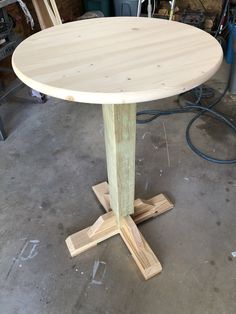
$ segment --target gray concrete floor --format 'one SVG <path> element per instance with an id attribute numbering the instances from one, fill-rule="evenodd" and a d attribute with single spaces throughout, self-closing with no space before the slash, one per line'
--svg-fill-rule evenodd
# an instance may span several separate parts
<path id="1" fill-rule="evenodd" d="M 145 199 L 164 191 L 175 203 L 174 210 L 141 225 L 140 229 L 163 265 L 163 273 L 145 282 L 119 235 L 74 258 L 69 256 L 64 240 L 68 235 L 93 223 L 103 211 L 92 192 L 91 186 L 106 179 L 106 170 L 101 106 L 73 103 L 51 98 L 46 104 L 22 103 L 9 99 L 0 109 L 9 136 L 6 142 L 0 142 L 0 313 L 8 314 L 77 313 L 85 314 L 96 313 L 102 314 L 137 313 L 181 314 L 185 313 L 234 314 L 236 310 L 236 259 L 230 253 L 236 250 L 236 165 L 218 165 L 207 162 L 192 153 L 185 143 L 185 127 L 193 114 L 164 117 L 150 124 L 137 127 L 137 140 L 136 195 Z M 235 135 L 219 123 L 203 116 L 195 126 L 192 133 L 196 143 L 214 156 L 230 158 L 236 155 Z M 218 108 L 236 120 L 236 102 L 229 94 Z M 168 108 L 176 104 L 174 98 L 146 104 L 140 104 L 138 108 Z M 217 90 L 222 90 L 226 79 L 226 72 L 224 68 L 209 83 Z M 168 162 L 164 127 L 166 130 L 170 162 Z M 97 272 L 93 279 L 93 272 L 97 267 Z"/>

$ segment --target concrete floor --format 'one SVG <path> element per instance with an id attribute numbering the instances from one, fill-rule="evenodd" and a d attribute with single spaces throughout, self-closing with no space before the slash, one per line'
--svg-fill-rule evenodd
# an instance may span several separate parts
<path id="1" fill-rule="evenodd" d="M 236 250 L 236 165 L 218 165 L 207 162 L 192 153 L 185 143 L 185 127 L 193 114 L 164 117 L 150 124 L 137 127 L 137 140 L 136 195 L 145 199 L 164 191 L 175 203 L 174 210 L 141 225 L 140 229 L 163 265 L 163 272 L 149 281 L 144 281 L 126 247 L 118 235 L 75 258 L 69 256 L 64 240 L 68 235 L 93 223 L 103 211 L 91 190 L 91 186 L 106 179 L 106 171 L 101 106 L 72 103 L 50 98 L 46 104 L 20 103 L 9 99 L 0 109 L 9 136 L 6 142 L 0 142 L 0 314 L 40 314 L 44 313 L 113 314 L 123 313 L 196 314 L 234 314 L 236 310 L 236 259 L 230 254 Z M 219 123 L 203 116 L 192 130 L 193 138 L 199 146 L 216 156 L 230 158 L 236 155 L 235 135 Z M 236 121 L 236 102 L 228 95 L 218 108 L 228 114 Z M 227 76 L 223 67 L 209 84 L 221 91 Z M 139 105 L 139 108 L 169 108 L 176 99 L 166 99 L 159 102 Z M 169 153 L 168 162 L 164 127 L 166 131 Z"/>

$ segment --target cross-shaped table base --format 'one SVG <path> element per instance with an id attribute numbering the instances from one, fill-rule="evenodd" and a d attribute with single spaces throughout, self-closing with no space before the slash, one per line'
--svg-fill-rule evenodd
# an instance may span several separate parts
<path id="1" fill-rule="evenodd" d="M 121 236 L 128 248 L 136 263 L 146 280 L 161 272 L 162 268 L 161 264 L 140 232 L 137 227 L 136 224 L 161 214 L 173 208 L 174 205 L 162 194 L 160 194 L 146 201 L 137 198 L 134 203 L 134 214 L 131 216 L 122 217 L 122 218 L 118 227 L 115 215 L 110 208 L 109 191 L 109 187 L 107 182 L 104 182 L 92 187 L 98 199 L 103 206 L 107 213 L 98 218 L 93 225 L 69 236 L 66 241 L 71 256 L 75 256 L 95 246 L 99 243 L 117 234 Z"/>

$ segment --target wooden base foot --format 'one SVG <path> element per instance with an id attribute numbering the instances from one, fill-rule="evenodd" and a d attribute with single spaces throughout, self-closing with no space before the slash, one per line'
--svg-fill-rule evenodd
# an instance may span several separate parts
<path id="1" fill-rule="evenodd" d="M 75 256 L 87 250 L 101 242 L 119 233 L 126 244 L 129 250 L 145 279 L 148 279 L 159 273 L 162 269 L 161 265 L 157 258 L 151 249 L 148 244 L 139 231 L 131 216 L 123 217 L 120 223 L 120 228 L 118 228 L 115 215 L 112 211 L 99 217 L 98 219 L 92 226 L 82 230 L 70 236 L 66 239 L 66 243 L 69 250 L 71 256 Z"/>
<path id="2" fill-rule="evenodd" d="M 109 190 L 107 181 L 93 187 L 94 192 L 105 209 L 107 213 L 99 217 L 93 225 L 76 233 L 71 235 L 65 240 L 71 256 L 75 256 L 87 250 L 101 242 L 119 233 L 120 235 L 127 246 L 136 263 L 146 280 L 161 272 L 162 266 L 146 241 L 138 229 L 136 224 L 161 214 L 173 208 L 173 205 L 162 193 L 146 201 L 139 199 L 135 200 L 134 205 L 134 214 L 131 216 L 122 217 L 122 218 L 118 227 L 115 215 L 110 209 Z"/>
<path id="3" fill-rule="evenodd" d="M 127 246 L 130 252 L 141 272 L 146 280 L 152 277 L 161 272 L 162 268 L 161 264 L 152 250 L 138 229 L 132 218 L 129 216 L 122 218 L 120 232 L 121 237 Z"/>
<path id="4" fill-rule="evenodd" d="M 84 229 L 71 235 L 66 239 L 66 243 L 68 247 L 70 253 L 72 257 L 73 257 L 95 246 L 99 243 L 119 233 L 115 217 L 113 212 L 109 212 L 99 217 L 97 221 L 90 227 Z"/>
<path id="5" fill-rule="evenodd" d="M 164 194 L 159 194 L 147 200 L 142 200 L 139 198 L 134 201 L 134 213 L 132 216 L 136 224 L 140 223 L 144 221 L 162 214 L 171 209 L 175 206 L 170 201 Z M 103 182 L 93 187 L 92 188 L 99 201 L 107 212 L 111 211 L 110 205 L 109 186 L 107 182 Z"/>

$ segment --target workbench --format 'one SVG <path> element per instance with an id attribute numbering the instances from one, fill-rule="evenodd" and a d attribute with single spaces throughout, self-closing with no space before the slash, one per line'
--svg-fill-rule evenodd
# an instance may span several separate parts
<path id="1" fill-rule="evenodd" d="M 176 22 L 163 20 L 131 17 L 114 17 L 80 21 L 56 26 L 33 35 L 20 44 L 14 53 L 12 62 L 15 73 L 27 85 L 43 93 L 59 98 L 80 103 L 88 103 L 87 107 L 90 111 L 90 103 L 102 104 L 105 136 L 108 181 L 95 186 L 94 191 L 107 212 L 99 217 L 93 225 L 69 236 L 66 241 L 71 256 L 77 255 L 114 235 L 119 234 L 126 244 L 145 279 L 149 279 L 161 271 L 162 267 L 156 256 L 138 229 L 136 224 L 173 208 L 171 201 L 163 194 L 158 195 L 146 201 L 139 199 L 134 200 L 135 192 L 135 155 L 136 133 L 136 103 L 160 99 L 185 92 L 203 83 L 211 77 L 219 68 L 223 57 L 222 50 L 218 42 L 210 35 L 196 28 Z"/>

